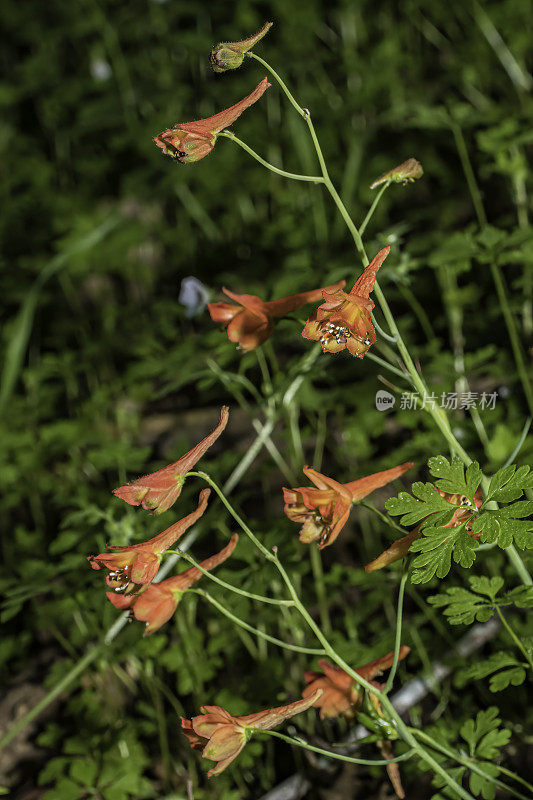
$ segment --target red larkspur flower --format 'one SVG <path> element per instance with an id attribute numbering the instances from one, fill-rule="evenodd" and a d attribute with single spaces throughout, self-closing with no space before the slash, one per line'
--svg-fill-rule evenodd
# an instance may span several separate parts
<path id="1" fill-rule="evenodd" d="M 326 287 L 297 294 L 266 302 L 254 295 L 234 293 L 223 287 L 223 292 L 235 302 L 231 303 L 220 302 L 207 304 L 212 320 L 226 324 L 228 338 L 239 345 L 245 352 L 254 349 L 268 339 L 273 331 L 273 318 L 282 317 L 300 308 L 307 303 L 314 302 L 319 299 L 324 291 L 334 291 L 342 288 L 345 284 L 345 281 Z"/>
<path id="2" fill-rule="evenodd" d="M 140 594 L 136 596 L 117 595 L 110 592 L 106 594 L 108 598 L 117 609 L 131 609 L 136 619 L 146 623 L 144 635 L 148 635 L 156 631 L 172 617 L 184 593 L 203 576 L 203 572 L 198 568 L 194 566 L 179 574 L 150 585 Z M 233 553 L 239 537 L 235 533 L 227 545 L 218 553 L 200 562 L 200 566 L 205 570 L 209 571 L 225 561 Z"/>
<path id="3" fill-rule="evenodd" d="M 295 715 L 308 709 L 318 700 L 323 692 L 319 689 L 305 699 L 283 706 L 243 716 L 234 717 L 221 707 L 215 706 L 201 706 L 201 714 L 189 720 L 181 717 L 183 731 L 194 749 L 201 749 L 204 757 L 217 762 L 216 766 L 209 770 L 208 777 L 220 774 L 240 753 L 255 731 L 271 730 Z"/>
<path id="4" fill-rule="evenodd" d="M 318 664 L 322 672 L 306 671 L 304 677 L 307 685 L 302 694 L 305 699 L 314 694 L 317 689 L 322 689 L 322 695 L 314 702 L 314 706 L 320 709 L 320 718 L 343 716 L 348 719 L 354 716 L 362 701 L 362 690 L 353 677 L 340 667 L 322 658 Z M 384 656 L 354 670 L 363 678 L 376 685 L 373 679 L 392 666 L 395 654 L 391 652 Z M 410 647 L 402 646 L 399 651 L 399 660 L 404 659 L 410 651 Z"/>
<path id="5" fill-rule="evenodd" d="M 212 151 L 218 134 L 238 119 L 244 110 L 256 102 L 263 94 L 270 85 L 266 76 L 251 93 L 239 102 L 211 117 L 191 122 L 179 123 L 154 137 L 153 141 L 162 149 L 164 154 L 171 156 L 184 164 L 195 162 L 203 158 Z"/>
<path id="6" fill-rule="evenodd" d="M 401 475 L 414 466 L 413 462 L 406 462 L 397 467 L 355 480 L 345 484 L 341 484 L 329 477 L 309 467 L 304 467 L 303 472 L 317 487 L 300 487 L 293 489 L 283 488 L 285 505 L 284 512 L 290 519 L 303 525 L 300 534 L 300 541 L 305 543 L 318 542 L 319 550 L 333 543 L 348 520 L 352 504 L 362 499 L 375 490 L 384 486 Z"/>
<path id="7" fill-rule="evenodd" d="M 164 552 L 170 548 L 205 512 L 210 492 L 207 488 L 200 493 L 198 506 L 196 510 L 150 540 L 136 545 L 120 546 L 107 546 L 111 553 L 104 552 L 87 558 L 94 570 L 106 569 L 111 570 L 106 577 L 107 585 L 117 592 L 122 592 L 127 595 L 137 594 L 143 586 L 151 583 L 156 575 Z"/>
<path id="8" fill-rule="evenodd" d="M 229 410 L 228 406 L 222 406 L 220 413 L 220 422 L 213 431 L 198 444 L 177 461 L 155 472 L 137 479 L 123 486 L 116 488 L 113 492 L 116 496 L 133 506 L 140 506 L 154 514 L 159 514 L 169 509 L 180 495 L 185 478 L 186 473 L 190 471 L 224 430 L 228 422 Z"/>
<path id="9" fill-rule="evenodd" d="M 322 293 L 325 302 L 315 310 L 306 323 L 302 333 L 304 338 L 320 342 L 324 352 L 336 353 L 346 349 L 353 355 L 362 358 L 376 339 L 375 331 L 371 319 L 371 311 L 375 304 L 368 298 L 375 285 L 376 274 L 390 251 L 390 247 L 384 247 L 364 270 L 349 294 L 339 290 L 332 292 L 324 288 Z"/>

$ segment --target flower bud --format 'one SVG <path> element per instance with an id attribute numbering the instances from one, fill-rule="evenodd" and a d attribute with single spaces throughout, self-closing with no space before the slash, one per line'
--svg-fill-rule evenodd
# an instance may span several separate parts
<path id="1" fill-rule="evenodd" d="M 423 169 L 420 163 L 415 158 L 410 158 L 404 162 L 381 176 L 369 186 L 372 190 L 385 183 L 393 182 L 406 184 L 420 178 L 423 174 Z"/>
<path id="2" fill-rule="evenodd" d="M 264 37 L 272 25 L 272 22 L 267 22 L 258 33 L 244 40 L 237 42 L 225 42 L 217 44 L 212 50 L 210 56 L 211 64 L 215 72 L 220 73 L 230 70 L 236 69 L 241 66 L 245 54 L 259 41 Z"/>

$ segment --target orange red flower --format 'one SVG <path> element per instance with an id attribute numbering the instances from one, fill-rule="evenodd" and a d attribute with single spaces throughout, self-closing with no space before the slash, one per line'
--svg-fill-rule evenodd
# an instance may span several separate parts
<path id="1" fill-rule="evenodd" d="M 306 476 L 314 483 L 315 487 L 300 487 L 292 489 L 283 488 L 285 505 L 284 512 L 292 521 L 302 524 L 299 540 L 305 543 L 318 542 L 319 550 L 333 543 L 348 520 L 352 504 L 364 498 L 378 488 L 382 487 L 403 474 L 414 466 L 413 462 L 406 462 L 397 467 L 355 480 L 345 484 L 341 484 L 329 477 L 309 467 L 303 469 Z"/>
<path id="2" fill-rule="evenodd" d="M 234 717 L 224 709 L 218 706 L 201 706 L 201 715 L 195 717 L 190 720 L 181 718 L 183 732 L 194 749 L 201 749 L 204 757 L 218 763 L 207 772 L 208 777 L 221 774 L 240 753 L 255 731 L 271 730 L 295 715 L 309 709 L 320 697 L 323 691 L 319 689 L 306 698 L 287 705 L 243 716 Z"/>
<path id="3" fill-rule="evenodd" d="M 341 668 L 322 658 L 318 664 L 322 672 L 306 671 L 304 677 L 307 685 L 302 694 L 303 698 L 309 698 L 320 688 L 323 693 L 314 701 L 313 705 L 320 709 L 320 718 L 328 718 L 343 716 L 347 719 L 353 718 L 361 704 L 363 696 L 363 691 L 354 678 Z M 373 679 L 392 666 L 395 654 L 391 652 L 385 656 L 355 669 L 356 673 L 366 680 L 376 685 Z M 399 660 L 404 659 L 410 651 L 410 647 L 402 646 L 399 651 Z"/>
<path id="4" fill-rule="evenodd" d="M 319 299 L 324 291 L 334 291 L 342 288 L 345 284 L 345 280 L 324 289 L 317 289 L 266 302 L 254 295 L 234 293 L 223 287 L 223 291 L 234 303 L 221 302 L 208 304 L 209 312 L 213 321 L 222 323 L 226 326 L 228 338 L 239 345 L 242 350 L 247 351 L 254 349 L 268 339 L 273 331 L 273 319 L 282 317 L 300 308 L 307 303 L 314 302 Z"/>
<path id="5" fill-rule="evenodd" d="M 394 542 L 374 560 L 365 566 L 365 572 L 371 572 L 380 569 L 400 560 L 408 554 L 411 544 L 422 535 L 421 530 L 424 520 L 419 525 L 407 534 Z M 470 502 L 464 495 L 447 493 L 435 487 L 441 496 L 451 504 L 460 506 L 451 519 L 444 527 L 456 527 L 466 522 L 466 530 L 475 538 L 479 538 L 472 533 L 473 513 Z M 477 509 L 482 505 L 482 494 L 479 488 L 474 497 Z"/>
<path id="6" fill-rule="evenodd" d="M 211 433 L 192 449 L 177 461 L 155 472 L 137 479 L 123 486 L 116 488 L 113 492 L 116 496 L 133 506 L 139 505 L 155 514 L 160 514 L 169 509 L 180 495 L 186 475 L 218 438 L 227 425 L 230 409 L 226 406 L 222 406 L 220 413 L 220 422 Z"/>
<path id="7" fill-rule="evenodd" d="M 218 134 L 237 120 L 245 109 L 257 102 L 270 85 L 266 76 L 250 94 L 239 102 L 211 117 L 191 122 L 177 124 L 154 137 L 153 141 L 162 149 L 164 154 L 168 155 L 184 164 L 195 162 L 203 158 L 212 151 Z"/>
<path id="8" fill-rule="evenodd" d="M 375 332 L 370 313 L 375 304 L 369 299 L 370 292 L 374 289 L 376 274 L 390 251 L 390 247 L 384 247 L 364 270 L 349 294 L 339 290 L 324 289 L 322 293 L 325 302 L 315 310 L 306 323 L 302 333 L 304 338 L 320 342 L 324 352 L 336 353 L 346 349 L 353 355 L 362 358 L 376 339 Z"/>
<path id="9" fill-rule="evenodd" d="M 144 635 L 148 635 L 156 631 L 172 617 L 184 593 L 203 576 L 203 572 L 197 567 L 193 566 L 180 574 L 150 585 L 140 594 L 136 596 L 129 596 L 119 595 L 109 592 L 107 596 L 114 606 L 122 610 L 131 609 L 136 619 L 146 623 Z M 200 562 L 200 567 L 207 571 L 211 570 L 222 563 L 231 556 L 238 541 L 238 535 L 234 534 L 227 545 L 218 553 Z"/>
<path id="10" fill-rule="evenodd" d="M 211 64 L 215 72 L 221 73 L 231 69 L 236 69 L 241 66 L 245 54 L 251 50 L 266 34 L 273 24 L 272 22 L 266 22 L 257 34 L 238 42 L 223 42 L 218 44 L 212 49 L 210 57 Z"/>
<path id="11" fill-rule="evenodd" d="M 125 546 L 107 546 L 111 553 L 104 552 L 87 558 L 94 570 L 108 569 L 109 573 L 106 577 L 107 585 L 116 592 L 121 592 L 127 595 L 138 594 L 142 587 L 151 583 L 157 573 L 162 558 L 162 554 L 172 546 L 205 512 L 210 492 L 208 488 L 200 493 L 198 506 L 196 510 L 153 538 L 140 544 Z"/>

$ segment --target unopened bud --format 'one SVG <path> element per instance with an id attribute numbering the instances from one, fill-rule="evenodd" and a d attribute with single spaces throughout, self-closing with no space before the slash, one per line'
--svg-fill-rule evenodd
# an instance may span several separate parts
<path id="1" fill-rule="evenodd" d="M 423 174 L 423 169 L 420 163 L 412 157 L 381 176 L 369 186 L 373 189 L 385 183 L 393 182 L 406 184 L 420 178 Z"/>
<path id="2" fill-rule="evenodd" d="M 210 56 L 211 64 L 215 72 L 220 73 L 230 70 L 236 69 L 241 66 L 245 54 L 258 42 L 264 37 L 272 25 L 272 22 L 267 22 L 258 33 L 244 40 L 237 42 L 225 42 L 217 44 L 212 50 Z"/>

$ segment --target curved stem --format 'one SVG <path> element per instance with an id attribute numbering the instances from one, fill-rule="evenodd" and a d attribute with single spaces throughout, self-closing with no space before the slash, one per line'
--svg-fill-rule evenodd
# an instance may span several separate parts
<path id="1" fill-rule="evenodd" d="M 520 776 L 516 774 L 510 770 L 498 764 L 498 768 L 500 772 L 506 775 L 511 779 L 516 781 L 527 788 L 533 794 L 533 785 L 531 784 Z"/>
<path id="2" fill-rule="evenodd" d="M 287 97 L 289 101 L 300 115 L 300 116 L 305 117 L 305 111 L 301 108 L 284 82 L 275 70 L 264 60 L 253 52 L 247 52 L 247 56 L 254 59 L 263 65 L 274 78 L 280 86 Z"/>
<path id="3" fill-rule="evenodd" d="M 294 604 L 292 600 L 280 600 L 263 596 L 248 592 L 233 585 L 228 583 L 204 568 L 188 553 L 178 548 L 165 551 L 162 555 L 174 554 L 188 562 L 214 582 L 232 592 L 256 601 L 268 604 L 292 607 Z"/>
<path id="4" fill-rule="evenodd" d="M 371 312 L 371 317 L 373 325 L 380 335 L 387 341 L 393 344 L 396 344 L 398 340 L 398 335 L 391 336 L 385 332 L 377 322 L 373 314 Z"/>
<path id="5" fill-rule="evenodd" d="M 401 642 L 402 625 L 403 605 L 404 595 L 406 583 L 408 576 L 408 572 L 406 569 L 402 576 L 398 596 L 398 603 L 397 614 L 396 631 L 393 663 L 383 691 L 386 695 L 390 690 L 393 684 L 397 669 L 399 660 L 399 653 Z"/>
<path id="6" fill-rule="evenodd" d="M 526 659 L 531 669 L 533 670 L 533 658 L 527 651 L 523 644 L 510 625 L 507 621 L 499 606 L 497 604 L 495 608 L 498 615 L 503 626 L 517 647 Z"/>
<path id="7" fill-rule="evenodd" d="M 257 628 L 250 625 L 240 618 L 236 616 L 204 590 L 200 589 L 191 589 L 187 591 L 198 594 L 203 597 L 235 624 L 269 642 L 287 650 L 313 655 L 325 655 L 324 649 L 308 648 L 288 643 L 269 635 Z"/>
<path id="8" fill-rule="evenodd" d="M 374 760 L 352 757 L 326 750 L 322 748 L 311 745 L 304 740 L 297 737 L 292 737 L 273 730 L 269 730 L 253 729 L 255 733 L 264 733 L 280 739 L 292 745 L 300 747 L 326 756 L 331 758 L 361 765 L 376 766 L 382 766 L 407 760 L 414 754 L 413 748 L 401 755 L 388 760 L 380 759 Z"/>
<path id="9" fill-rule="evenodd" d="M 185 478 L 190 477 L 199 477 L 210 485 L 217 494 L 226 508 L 242 529 L 255 545 L 268 560 L 275 562 L 276 560 L 275 556 L 261 543 L 242 519 L 237 513 L 226 497 L 222 490 L 218 486 L 210 477 L 209 475 L 203 472 L 193 472 L 186 473 Z"/>
<path id="10" fill-rule="evenodd" d="M 332 631 L 331 622 L 329 612 L 327 593 L 325 585 L 320 550 L 316 547 L 311 546 L 310 551 L 310 555 L 311 563 L 318 602 L 322 627 L 326 635 L 330 635 Z M 293 605 L 295 601 L 290 601 Z"/>
<path id="11" fill-rule="evenodd" d="M 291 173 L 274 166 L 265 160 L 244 142 L 237 137 L 230 131 L 224 131 L 217 135 L 222 136 L 229 139 L 237 144 L 265 167 L 276 174 L 289 179 L 315 183 L 322 183 L 323 181 L 322 176 L 308 176 L 295 173 Z"/>
<path id="12" fill-rule="evenodd" d="M 408 379 L 408 375 L 396 367 L 391 364 L 386 360 L 382 358 L 371 352 L 367 352 L 365 356 L 367 358 L 382 366 L 392 372 L 399 377 L 404 379 Z"/>
<path id="13" fill-rule="evenodd" d="M 530 415 L 526 420 L 521 434 L 516 446 L 511 454 L 502 466 L 504 468 L 512 464 L 519 453 L 527 437 L 533 419 Z"/>
<path id="14" fill-rule="evenodd" d="M 391 181 L 386 181 L 381 187 L 379 191 L 374 199 L 372 204 L 363 221 L 359 227 L 359 232 L 362 237 L 366 228 L 372 217 L 376 208 L 380 201 L 382 196 L 386 190 L 390 185 Z"/>

